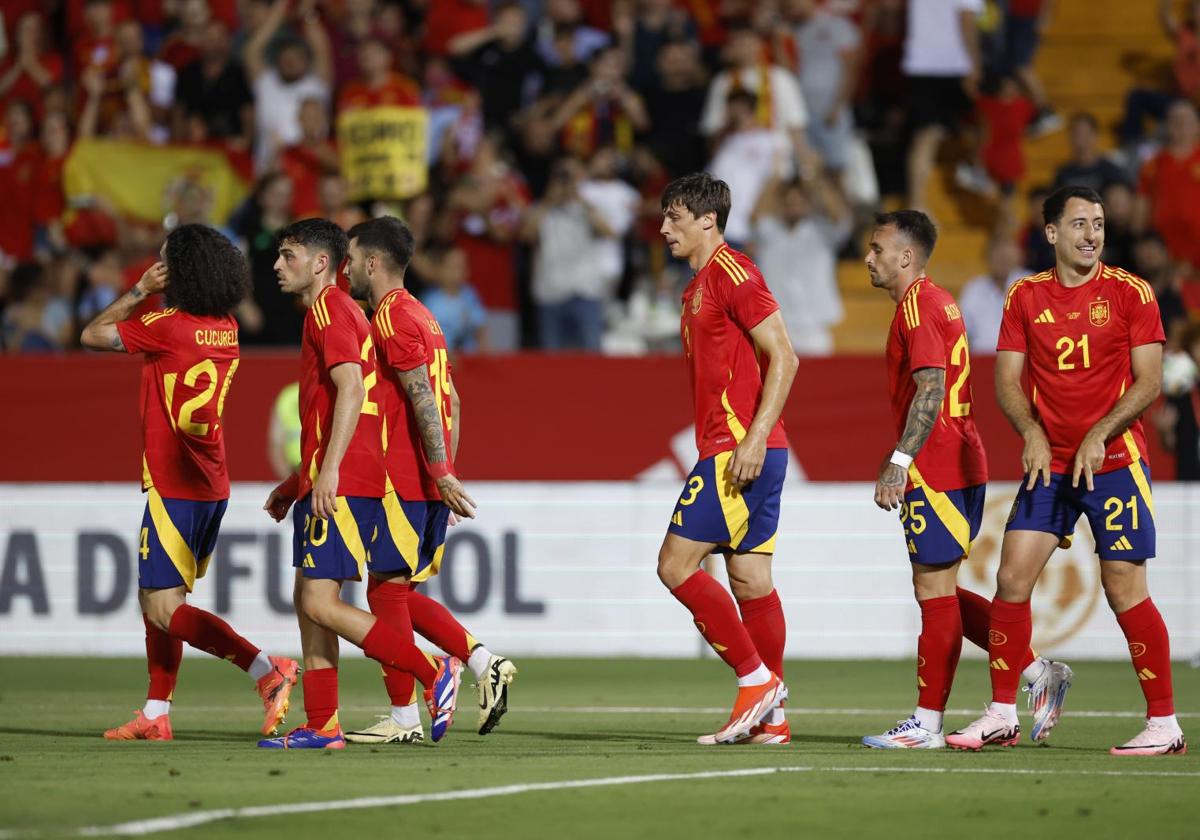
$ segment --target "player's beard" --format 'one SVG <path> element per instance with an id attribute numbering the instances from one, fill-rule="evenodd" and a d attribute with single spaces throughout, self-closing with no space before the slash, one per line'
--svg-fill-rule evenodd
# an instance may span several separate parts
<path id="1" fill-rule="evenodd" d="M 368 301 L 370 297 L 370 287 L 366 277 L 352 271 L 348 275 L 349 283 L 349 290 L 351 297 L 357 300 Z"/>

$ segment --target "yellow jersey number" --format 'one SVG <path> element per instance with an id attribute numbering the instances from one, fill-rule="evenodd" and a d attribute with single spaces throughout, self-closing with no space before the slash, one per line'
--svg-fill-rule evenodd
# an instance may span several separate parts
<path id="1" fill-rule="evenodd" d="M 211 424 L 194 420 L 194 414 L 209 403 L 217 394 L 220 376 L 215 363 L 212 359 L 205 359 L 187 370 L 183 375 L 183 384 L 189 388 L 197 388 L 201 379 L 207 380 L 204 390 L 182 403 L 177 414 L 173 412 L 174 396 L 179 377 L 178 373 L 164 374 L 165 400 L 173 427 L 179 431 L 197 437 L 207 437 Z M 218 421 L 223 413 L 224 402 L 240 361 L 236 359 L 231 362 L 217 397 L 216 414 Z"/>

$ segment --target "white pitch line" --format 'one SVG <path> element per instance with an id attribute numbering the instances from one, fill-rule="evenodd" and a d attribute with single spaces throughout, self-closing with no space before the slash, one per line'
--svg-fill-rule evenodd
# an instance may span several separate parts
<path id="1" fill-rule="evenodd" d="M 607 777 L 551 782 L 518 784 L 465 790 L 313 802 L 304 802 L 212 810 L 133 821 L 107 826 L 86 826 L 64 834 L 75 837 L 140 836 L 152 833 L 179 830 L 224 820 L 404 806 L 436 802 L 482 799 L 530 793 L 651 783 L 769 775 L 780 773 L 881 773 L 904 774 L 924 773 L 939 774 L 1028 775 L 1117 777 L 1200 778 L 1200 772 L 1158 771 L 1113 771 L 1011 768 L 847 766 L 831 767 L 801 766 L 777 766 L 771 767 L 689 773 Z M 35 832 L 2 830 L 0 840 L 15 840 L 40 836 Z"/>

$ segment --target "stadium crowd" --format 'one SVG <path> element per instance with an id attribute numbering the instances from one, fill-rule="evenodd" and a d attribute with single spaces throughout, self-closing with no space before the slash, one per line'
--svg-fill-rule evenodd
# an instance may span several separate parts
<path id="1" fill-rule="evenodd" d="M 1195 21 L 1176 19 L 1170 0 L 1162 2 L 1163 29 L 1178 46 L 1174 90 L 1131 90 L 1118 155 L 1101 154 L 1103 126 L 1086 113 L 1064 120 L 1051 106 L 1032 66 L 1050 0 L 210 0 L 5 0 L 0 55 L 0 335 L 6 352 L 36 352 L 77 346 L 79 327 L 136 281 L 174 225 L 210 223 L 236 242 L 250 261 L 255 291 L 238 312 L 242 344 L 298 345 L 303 313 L 276 286 L 274 233 L 295 219 L 322 215 L 347 227 L 379 211 L 400 213 L 418 236 L 409 282 L 437 316 L 454 350 L 575 349 L 633 354 L 678 346 L 678 294 L 688 277 L 662 247 L 658 194 L 671 177 L 704 168 L 729 182 L 735 202 L 725 236 L 753 254 L 778 298 L 798 353 L 830 354 L 842 307 L 836 276 L 838 259 L 857 256 L 861 229 L 888 196 L 922 208 L 940 147 L 950 138 L 963 157 L 954 172 L 958 187 L 992 197 L 999 209 L 983 272 L 962 293 L 977 352 L 993 342 L 1003 290 L 1020 272 L 1047 269 L 1053 258 L 1036 218 L 1044 188 L 1024 183 L 1023 137 L 1066 128 L 1072 152 L 1056 179 L 1101 189 L 1110 214 L 1106 259 L 1152 281 L 1183 345 L 1182 279 L 1200 262 L 1200 218 L 1192 198 L 1200 187 L 1200 121 L 1193 103 L 1200 81 Z M 409 142 L 411 182 L 359 181 L 347 169 L 348 116 L 388 107 L 420 115 L 421 142 Z M 151 149 L 218 152 L 237 186 L 230 204 L 203 169 L 183 161 L 140 215 L 95 170 L 111 169 L 134 191 Z"/>

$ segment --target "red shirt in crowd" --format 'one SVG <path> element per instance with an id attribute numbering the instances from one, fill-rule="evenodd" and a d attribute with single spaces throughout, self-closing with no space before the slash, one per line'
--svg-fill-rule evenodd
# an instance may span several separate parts
<path id="1" fill-rule="evenodd" d="M 1185 156 L 1177 157 L 1167 148 L 1143 165 L 1137 190 L 1150 202 L 1152 226 L 1159 232 L 1172 256 L 1200 268 L 1200 215 L 1195 211 L 1200 205 L 1200 143 Z"/>
<path id="2" fill-rule="evenodd" d="M 346 84 L 338 96 L 337 111 L 383 106 L 418 106 L 422 105 L 421 90 L 413 79 L 395 72 L 389 74 L 384 84 L 378 87 L 371 87 L 359 78 Z"/>
<path id="3" fill-rule="evenodd" d="M 1003 97 L 989 96 L 979 96 L 977 106 L 986 124 L 987 136 L 982 151 L 982 159 L 989 176 L 1002 185 L 1017 183 L 1024 174 L 1025 166 L 1022 144 L 1025 130 L 1036 114 L 1036 108 L 1030 100 L 1022 96 Z"/>

